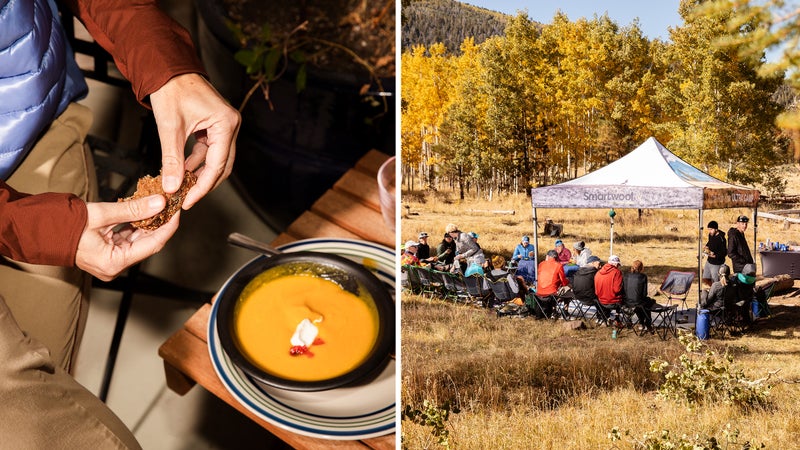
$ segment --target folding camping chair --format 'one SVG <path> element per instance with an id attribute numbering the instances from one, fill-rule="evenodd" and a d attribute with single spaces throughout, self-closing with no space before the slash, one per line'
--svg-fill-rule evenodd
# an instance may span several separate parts
<path id="1" fill-rule="evenodd" d="M 723 339 L 726 334 L 732 335 L 742 333 L 752 322 L 751 314 L 752 312 L 751 303 L 754 297 L 758 300 L 759 295 L 755 293 L 753 285 L 738 282 L 734 276 L 724 288 L 723 300 L 723 306 L 709 310 L 710 329 L 709 331 L 711 335 Z M 766 295 L 770 295 L 772 287 L 770 285 L 769 292 L 765 292 Z M 763 297 L 765 301 L 767 297 Z"/>
<path id="2" fill-rule="evenodd" d="M 658 304 L 654 304 L 650 310 L 652 318 L 652 324 L 655 334 L 659 336 L 661 340 L 665 340 L 671 335 L 677 338 L 677 320 L 676 313 L 678 308 L 677 304 L 662 305 Z"/>
<path id="3" fill-rule="evenodd" d="M 420 280 L 422 289 L 420 294 L 424 297 L 428 293 L 431 297 L 440 295 L 443 287 L 443 283 L 440 278 L 437 279 L 432 270 L 426 267 L 416 266 L 415 268 Z"/>
<path id="4" fill-rule="evenodd" d="M 405 273 L 406 283 L 404 284 L 404 288 L 408 289 L 411 293 L 416 294 L 420 294 L 422 291 L 422 284 L 418 274 L 416 266 L 408 265 L 406 264 L 401 266 L 401 273 Z"/>
<path id="5" fill-rule="evenodd" d="M 535 272 L 535 261 L 531 260 L 519 260 L 515 275 L 523 278 L 528 285 L 533 285 L 536 279 Z"/>
<path id="6" fill-rule="evenodd" d="M 555 311 L 559 314 L 562 319 L 567 321 L 575 319 L 579 319 L 583 318 L 584 312 L 581 307 L 582 305 L 575 297 L 574 293 L 570 287 L 561 287 L 555 295 Z"/>
<path id="7" fill-rule="evenodd" d="M 435 274 L 439 276 L 443 283 L 443 292 L 446 298 L 451 299 L 456 302 L 462 301 L 466 304 L 470 298 L 470 295 L 468 291 L 462 275 L 448 272 L 434 271 Z"/>
<path id="8" fill-rule="evenodd" d="M 674 302 L 682 304 L 682 310 L 688 309 L 686 301 L 690 289 L 695 277 L 695 272 L 685 272 L 674 270 L 670 270 L 659 288 L 659 292 L 667 297 L 667 306 L 671 306 Z"/>
<path id="9" fill-rule="evenodd" d="M 767 317 L 771 316 L 771 311 L 769 305 L 769 300 L 772 294 L 774 288 L 777 283 L 773 282 L 763 286 L 755 288 L 753 301 L 757 302 L 758 307 L 753 309 L 753 320 L 762 317 Z"/>
<path id="10" fill-rule="evenodd" d="M 482 306 L 487 307 L 491 306 L 491 302 L 493 295 L 488 283 L 488 280 L 483 276 L 479 274 L 474 274 L 463 279 L 470 297 L 481 302 Z"/>
<path id="11" fill-rule="evenodd" d="M 499 302 L 504 303 L 512 300 L 518 297 L 518 285 L 516 291 L 510 284 L 508 278 L 501 278 L 496 281 L 489 281 L 489 285 L 495 297 Z"/>

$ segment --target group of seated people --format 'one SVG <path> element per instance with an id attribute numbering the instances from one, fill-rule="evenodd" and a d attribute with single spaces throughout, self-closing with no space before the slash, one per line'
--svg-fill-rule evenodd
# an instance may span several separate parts
<path id="1" fill-rule="evenodd" d="M 606 318 L 611 311 L 623 305 L 633 309 L 638 319 L 638 323 L 644 330 L 652 332 L 653 328 L 650 310 L 656 302 L 648 295 L 648 278 L 643 272 L 644 264 L 639 260 L 633 261 L 629 270 L 624 273 L 621 269 L 621 259 L 613 254 L 604 265 L 596 255 L 588 256 L 586 264 L 578 267 L 569 283 L 561 265 L 556 250 L 550 250 L 545 260 L 539 265 L 539 281 L 535 295 L 545 314 L 550 315 L 559 296 L 559 289 L 571 285 L 572 296 L 586 306 L 598 306 L 604 309 Z"/>
<path id="2" fill-rule="evenodd" d="M 536 251 L 527 235 L 523 236 L 513 252 L 509 264 L 500 254 L 487 259 L 478 243 L 478 234 L 461 232 L 455 224 L 448 224 L 441 241 L 433 252 L 428 243 L 429 233 L 420 232 L 417 241 L 405 242 L 401 264 L 428 265 L 435 270 L 457 272 L 467 276 L 477 273 L 493 281 L 505 278 L 513 292 L 518 293 L 519 301 L 524 301 L 526 295 L 534 291 L 544 312 L 548 317 L 552 314 L 557 295 L 562 288 L 570 287 L 576 299 L 587 305 L 595 305 L 595 299 L 609 311 L 622 304 L 634 308 L 640 322 L 646 329 L 651 330 L 650 309 L 655 302 L 647 293 L 647 276 L 642 272 L 643 266 L 641 261 L 634 261 L 629 271 L 623 275 L 619 256 L 611 256 L 604 265 L 581 240 L 573 244 L 574 253 L 567 248 L 561 239 L 557 239 L 553 248 L 548 251 L 544 260 L 536 267 Z"/>
<path id="3" fill-rule="evenodd" d="M 740 273 L 731 274 L 731 269 L 726 263 L 719 266 L 718 277 L 712 284 L 709 289 L 702 289 L 698 309 L 717 310 L 723 307 L 735 313 L 736 319 L 746 323 L 750 320 L 750 310 L 755 291 L 755 266 L 751 264 L 746 264 Z"/>
<path id="4" fill-rule="evenodd" d="M 479 235 L 474 232 L 461 232 L 455 224 L 448 224 L 441 242 L 433 250 L 428 243 L 429 234 L 425 232 L 419 233 L 416 241 L 412 240 L 405 242 L 401 259 L 401 264 L 418 265 L 428 265 L 437 271 L 458 272 L 467 275 L 474 271 L 484 272 L 489 264 L 478 242 Z"/>
<path id="5" fill-rule="evenodd" d="M 478 241 L 479 234 L 462 232 L 455 224 L 448 224 L 441 241 L 433 250 L 428 243 L 429 233 L 419 232 L 418 240 L 405 242 L 400 264 L 427 265 L 436 270 L 460 273 L 466 276 L 479 274 L 493 281 L 505 278 L 513 292 L 518 293 L 518 302 L 524 302 L 526 295 L 534 292 L 545 315 L 550 316 L 564 288 L 571 288 L 572 295 L 579 301 L 588 306 L 600 305 L 607 314 L 623 305 L 633 309 L 640 325 L 646 330 L 652 332 L 651 310 L 656 303 L 648 294 L 648 282 L 641 260 L 633 261 L 629 269 L 623 273 L 620 258 L 613 254 L 605 264 L 581 241 L 575 242 L 571 252 L 561 239 L 557 239 L 553 248 L 548 251 L 544 260 L 536 267 L 536 250 L 528 235 L 522 236 L 508 262 L 501 254 L 487 259 Z M 743 320 L 747 320 L 755 277 L 755 266 L 749 263 L 739 274 L 731 274 L 730 268 L 724 264 L 719 267 L 719 276 L 708 289 L 701 290 L 700 309 L 716 309 L 724 306 L 737 311 Z"/>

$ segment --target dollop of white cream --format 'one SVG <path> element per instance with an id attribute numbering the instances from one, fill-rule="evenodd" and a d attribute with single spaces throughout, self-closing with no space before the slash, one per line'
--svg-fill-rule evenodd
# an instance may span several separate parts
<path id="1" fill-rule="evenodd" d="M 291 339 L 291 346 L 305 346 L 310 348 L 317 336 L 319 331 L 317 326 L 313 324 L 310 320 L 306 318 L 299 323 Z"/>

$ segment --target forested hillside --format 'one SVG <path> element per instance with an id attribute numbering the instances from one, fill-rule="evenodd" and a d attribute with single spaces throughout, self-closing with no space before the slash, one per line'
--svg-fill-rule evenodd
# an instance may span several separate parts
<path id="1" fill-rule="evenodd" d="M 507 21 L 507 16 L 500 13 L 480 8 L 453 0 L 418 0 L 416 1 L 402 1 L 402 26 L 401 51 L 409 50 L 414 45 L 423 45 L 427 47 L 434 43 L 443 43 L 449 53 L 458 53 L 460 45 L 466 37 L 473 37 L 476 43 L 480 43 L 493 36 L 502 35 Z"/>
<path id="2" fill-rule="evenodd" d="M 425 44 L 425 52 L 403 52 L 402 61 L 401 147 L 405 190 L 450 186 L 487 194 L 500 191 L 518 192 L 571 179 L 615 161 L 652 136 L 689 163 L 719 179 L 736 184 L 762 186 L 767 194 L 779 193 L 786 184 L 776 166 L 800 160 L 790 143 L 800 137 L 797 127 L 776 126 L 779 116 L 786 111 L 800 111 L 795 89 L 778 88 L 785 82 L 784 71 L 769 69 L 760 53 L 744 53 L 740 40 L 718 45 L 737 12 L 727 2 L 712 13 L 695 14 L 696 0 L 681 0 L 679 10 L 684 23 L 670 32 L 670 41 L 648 40 L 636 23 L 621 27 L 606 15 L 573 21 L 558 13 L 549 24 L 539 24 L 522 15 L 507 16 L 504 32 L 489 39 L 467 40 L 457 53 L 438 44 Z M 439 29 L 456 43 L 464 34 L 446 31 L 458 15 L 445 8 L 446 13 L 416 19 L 406 18 L 408 26 Z M 409 3 L 410 10 L 434 1 Z M 736 39 L 749 36 L 737 30 Z"/>

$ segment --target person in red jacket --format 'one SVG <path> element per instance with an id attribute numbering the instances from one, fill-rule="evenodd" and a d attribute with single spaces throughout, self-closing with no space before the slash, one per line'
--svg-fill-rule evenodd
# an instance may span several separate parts
<path id="1" fill-rule="evenodd" d="M 538 266 L 538 275 L 536 293 L 539 303 L 544 311 L 546 317 L 551 317 L 555 301 L 551 296 L 555 294 L 560 287 L 569 285 L 562 266 L 557 260 L 558 256 L 555 250 L 548 250 L 546 257 Z"/>
<path id="2" fill-rule="evenodd" d="M 616 255 L 612 255 L 607 262 L 597 273 L 595 277 L 595 291 L 601 305 L 608 306 L 613 306 L 622 303 L 623 299 L 623 276 L 619 267 L 621 264 L 620 258 Z"/>

